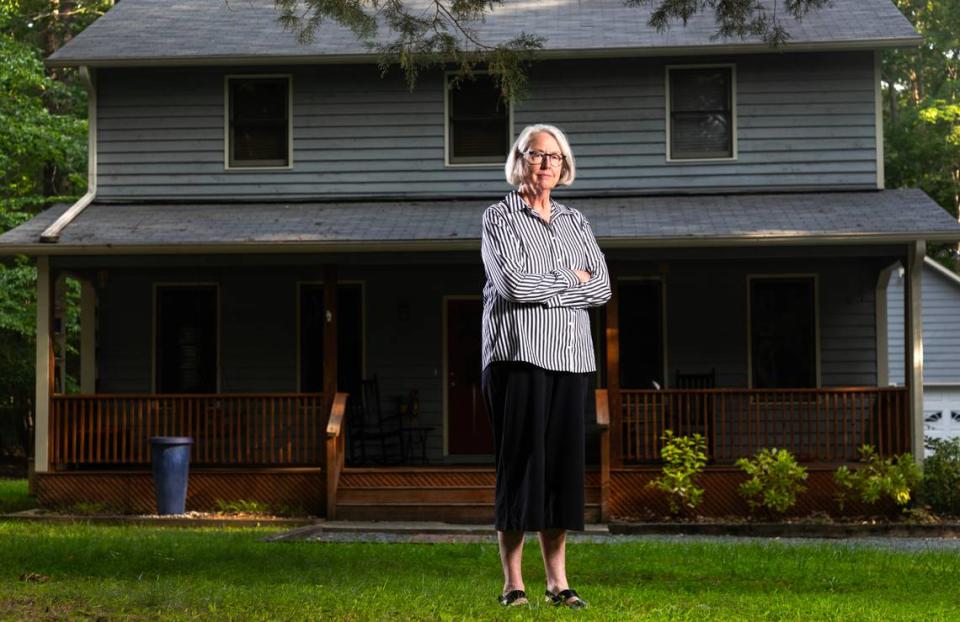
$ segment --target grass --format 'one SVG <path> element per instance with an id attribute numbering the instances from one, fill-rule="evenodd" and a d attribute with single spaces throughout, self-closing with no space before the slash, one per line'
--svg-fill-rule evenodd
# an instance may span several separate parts
<path id="1" fill-rule="evenodd" d="M 613 544 L 573 543 L 568 552 L 568 569 L 574 586 L 593 606 L 582 612 L 552 609 L 535 599 L 530 607 L 504 611 L 494 602 L 501 580 L 496 544 L 261 543 L 269 529 L 185 529 L 8 523 L 0 523 L 0 620 L 508 620 L 545 619 L 696 621 L 823 621 L 960 620 L 960 588 L 954 579 L 960 572 L 960 557 L 954 552 L 903 553 L 835 545 L 814 545 L 635 542 Z M 537 597 L 543 590 L 543 572 L 535 542 L 528 542 L 524 562 L 528 593 Z"/>
<path id="2" fill-rule="evenodd" d="M 27 479 L 4 479 L 0 478 L 0 514 L 16 512 L 36 507 L 36 503 L 34 498 L 28 495 L 27 490 Z"/>

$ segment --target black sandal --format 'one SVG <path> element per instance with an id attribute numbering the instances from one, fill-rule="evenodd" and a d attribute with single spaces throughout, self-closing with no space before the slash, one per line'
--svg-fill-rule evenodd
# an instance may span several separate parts
<path id="1" fill-rule="evenodd" d="M 501 606 L 520 606 L 528 604 L 527 596 L 524 590 L 517 589 L 502 595 L 497 599 Z"/>
<path id="2" fill-rule="evenodd" d="M 550 602 L 555 606 L 565 606 L 572 609 L 586 608 L 589 604 L 581 598 L 574 589 L 565 589 L 556 594 L 548 590 L 545 591 L 545 599 Z"/>

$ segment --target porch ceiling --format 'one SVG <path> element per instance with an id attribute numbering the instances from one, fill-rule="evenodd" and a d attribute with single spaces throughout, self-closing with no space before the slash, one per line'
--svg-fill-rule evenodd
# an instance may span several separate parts
<path id="1" fill-rule="evenodd" d="M 0 254 L 181 253 L 425 250 L 478 249 L 481 215 L 487 203 L 481 199 L 355 202 L 170 203 L 92 203 L 64 228 L 57 243 L 39 242 L 40 234 L 69 207 L 58 203 L 21 226 L 0 235 Z M 960 226 L 921 190 L 910 189 L 881 191 L 683 196 L 569 197 L 569 204 L 586 214 L 602 247 L 668 247 L 761 244 L 887 243 L 916 240 L 949 241 L 960 239 Z"/>

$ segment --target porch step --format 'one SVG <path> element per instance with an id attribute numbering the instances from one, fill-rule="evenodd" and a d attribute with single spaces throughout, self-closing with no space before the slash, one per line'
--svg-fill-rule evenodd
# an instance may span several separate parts
<path id="1" fill-rule="evenodd" d="M 381 521 L 388 520 L 435 521 L 459 523 L 491 523 L 494 512 L 495 470 L 488 466 L 427 466 L 415 467 L 346 468 L 341 475 L 337 492 L 337 520 Z M 600 489 L 594 472 L 588 472 L 585 493 L 585 517 L 588 523 L 598 522 L 600 515 Z"/>
<path id="2" fill-rule="evenodd" d="M 436 503 L 343 503 L 337 502 L 337 520 L 356 521 L 381 521 L 385 520 L 402 521 L 439 521 L 449 523 L 489 523 L 493 521 L 494 509 L 493 503 L 460 503 L 454 502 Z M 600 504 L 586 503 L 584 512 L 585 522 L 597 524 L 600 520 Z"/>

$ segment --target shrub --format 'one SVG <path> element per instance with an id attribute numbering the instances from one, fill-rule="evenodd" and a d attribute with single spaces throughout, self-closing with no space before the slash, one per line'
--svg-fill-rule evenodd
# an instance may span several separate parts
<path id="1" fill-rule="evenodd" d="M 808 477 L 806 468 L 798 464 L 792 454 L 786 449 L 766 448 L 759 451 L 753 459 L 743 458 L 738 459 L 735 464 L 751 478 L 740 485 L 739 490 L 753 510 L 763 507 L 781 514 L 794 505 L 798 494 L 807 489 L 800 483 Z"/>
<path id="2" fill-rule="evenodd" d="M 933 455 L 925 459 L 923 467 L 923 478 L 920 488 L 919 495 L 925 504 L 929 505 L 934 512 L 956 515 L 960 514 L 960 437 L 948 440 L 938 439 L 929 439 L 929 444 L 934 450 Z"/>
<path id="3" fill-rule="evenodd" d="M 215 502 L 218 512 L 225 514 L 271 514 L 271 508 L 266 504 L 253 500 L 242 500 L 225 501 L 218 498 Z"/>
<path id="4" fill-rule="evenodd" d="M 921 481 L 922 473 L 909 452 L 885 460 L 875 453 L 875 449 L 869 445 L 864 445 L 859 448 L 860 460 L 863 465 L 854 471 L 842 466 L 835 472 L 834 477 L 840 489 L 836 497 L 841 511 L 849 493 L 857 492 L 860 500 L 866 503 L 873 503 L 885 496 L 891 498 L 897 505 L 905 506 L 911 501 L 911 492 Z"/>
<path id="5" fill-rule="evenodd" d="M 696 481 L 707 462 L 705 439 L 699 433 L 692 436 L 674 436 L 672 430 L 666 430 L 660 439 L 665 443 L 660 455 L 664 461 L 661 476 L 649 482 L 646 486 L 657 488 L 666 494 L 671 513 L 675 515 L 694 511 L 702 501 L 703 489 L 697 485 Z"/>

